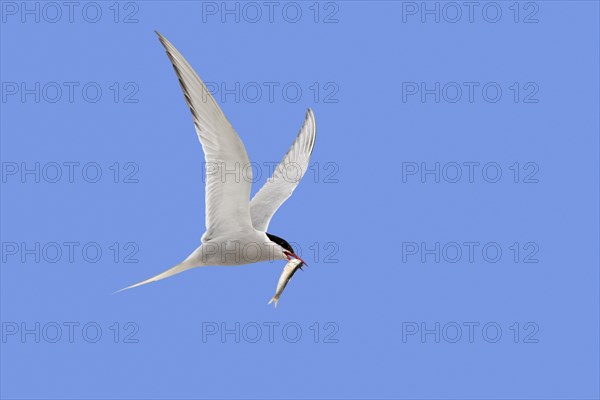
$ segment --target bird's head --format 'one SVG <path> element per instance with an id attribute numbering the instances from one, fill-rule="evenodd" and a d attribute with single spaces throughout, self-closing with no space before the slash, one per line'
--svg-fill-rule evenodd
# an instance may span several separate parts
<path id="1" fill-rule="evenodd" d="M 294 253 L 292 246 L 285 240 L 277 236 L 267 233 L 266 234 L 271 241 L 279 246 L 282 254 L 282 259 L 287 259 L 288 261 L 292 259 L 296 259 L 300 260 L 304 264 L 306 264 L 298 255 Z"/>

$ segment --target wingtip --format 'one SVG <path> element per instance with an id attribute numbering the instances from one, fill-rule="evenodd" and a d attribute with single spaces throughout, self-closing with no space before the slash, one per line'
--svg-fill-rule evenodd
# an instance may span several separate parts
<path id="1" fill-rule="evenodd" d="M 310 120 L 315 127 L 316 130 L 316 121 L 314 113 L 312 109 L 312 108 L 309 107 L 307 110 L 306 116 L 305 120 Z"/>
<path id="2" fill-rule="evenodd" d="M 162 45 L 166 47 L 168 41 L 158 30 L 154 30 L 154 31 L 158 37 L 158 38 Z"/>
<path id="3" fill-rule="evenodd" d="M 316 120 L 314 114 L 314 113 L 311 107 L 309 107 L 307 111 L 306 120 L 307 122 L 309 119 L 312 126 L 313 134 L 311 139 L 308 145 L 309 147 L 309 155 L 313 155 L 312 154 L 316 140 Z"/>

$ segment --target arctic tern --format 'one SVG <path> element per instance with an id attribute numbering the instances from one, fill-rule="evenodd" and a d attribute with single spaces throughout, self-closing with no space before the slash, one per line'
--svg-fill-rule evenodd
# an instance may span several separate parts
<path id="1" fill-rule="evenodd" d="M 269 179 L 250 201 L 251 176 L 236 180 L 225 172 L 235 170 L 237 166 L 248 166 L 250 162 L 243 143 L 200 78 L 178 50 L 160 33 L 156 32 L 174 68 L 187 104 L 190 108 L 195 128 L 203 149 L 206 164 L 211 166 L 210 172 L 206 168 L 205 199 L 205 220 L 206 230 L 201 239 L 201 245 L 179 264 L 153 277 L 120 290 L 125 290 L 167 278 L 192 268 L 206 266 L 234 266 L 270 260 L 289 260 L 278 283 L 276 295 L 272 300 L 277 305 L 280 294 L 295 271 L 306 263 L 297 255 L 286 240 L 266 232 L 272 217 L 279 207 L 289 198 L 307 169 L 316 138 L 316 123 L 312 109 L 308 109 L 302 126 L 295 140 Z M 293 180 L 287 177 L 285 168 L 292 164 L 298 175 Z M 244 172 L 252 173 L 251 168 L 245 168 Z"/>

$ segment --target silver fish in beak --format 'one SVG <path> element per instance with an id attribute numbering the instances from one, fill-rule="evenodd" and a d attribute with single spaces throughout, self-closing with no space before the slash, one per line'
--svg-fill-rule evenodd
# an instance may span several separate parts
<path id="1" fill-rule="evenodd" d="M 301 259 L 296 258 L 292 258 L 285 266 L 281 275 L 278 282 L 275 294 L 268 304 L 275 302 L 275 307 L 277 307 L 278 301 L 280 296 L 288 283 L 296 271 L 301 268 L 304 263 Z"/>

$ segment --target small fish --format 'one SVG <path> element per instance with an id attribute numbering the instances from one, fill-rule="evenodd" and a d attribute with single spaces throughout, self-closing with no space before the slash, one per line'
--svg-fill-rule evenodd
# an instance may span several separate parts
<path id="1" fill-rule="evenodd" d="M 288 283 L 294 274 L 298 269 L 302 269 L 302 265 L 304 264 L 302 260 L 293 258 L 286 264 L 280 277 L 277 286 L 275 294 L 268 304 L 275 302 L 275 307 L 277 307 L 278 301 L 280 296 Z"/>

